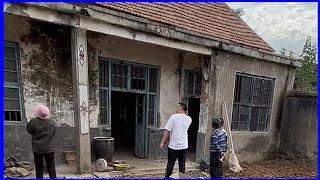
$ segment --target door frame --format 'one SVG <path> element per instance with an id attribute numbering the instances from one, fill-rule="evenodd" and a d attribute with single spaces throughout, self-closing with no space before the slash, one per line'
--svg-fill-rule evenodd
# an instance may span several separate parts
<path id="1" fill-rule="evenodd" d="M 160 67 L 156 66 L 136 63 L 134 63 L 127 61 L 113 59 L 100 57 L 98 59 L 98 63 L 100 66 L 100 61 L 106 63 L 108 66 L 107 72 L 108 76 L 107 81 L 108 79 L 108 87 L 101 87 L 99 83 L 99 90 L 104 90 L 108 92 L 107 101 L 108 108 L 106 124 L 101 124 L 99 120 L 99 128 L 106 130 L 112 131 L 112 123 L 111 115 L 112 111 L 111 102 L 112 102 L 111 93 L 112 91 L 116 91 L 132 93 L 137 94 L 144 94 L 145 99 L 144 108 L 144 140 L 145 138 L 144 145 L 144 157 L 148 159 L 149 151 L 149 147 L 148 127 L 150 127 L 148 124 L 149 102 L 149 96 L 151 95 L 155 96 L 154 113 L 154 127 L 158 126 L 157 125 L 157 114 L 159 111 L 159 96 L 160 90 L 159 86 L 160 80 Z M 127 75 L 126 73 L 127 81 L 127 88 L 123 89 L 124 88 L 111 87 L 111 70 L 112 72 L 111 65 L 113 63 L 125 65 L 127 66 Z M 145 84 L 145 90 L 135 90 L 131 89 L 130 85 L 131 75 L 131 66 L 136 66 L 145 68 L 145 79 L 146 83 Z M 150 73 L 151 69 L 156 69 L 157 75 L 156 92 L 149 92 Z M 101 70 L 99 66 L 99 75 Z M 101 109 L 101 101 L 100 103 L 100 111 Z M 100 83 L 100 76 L 99 81 Z"/>

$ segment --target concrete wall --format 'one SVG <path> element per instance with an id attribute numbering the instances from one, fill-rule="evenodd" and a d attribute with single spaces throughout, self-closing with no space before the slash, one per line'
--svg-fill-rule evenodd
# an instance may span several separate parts
<path id="1" fill-rule="evenodd" d="M 303 158 L 309 158 L 315 160 L 317 159 L 318 150 L 317 141 L 317 94 L 299 93 L 290 93 L 286 98 L 283 112 L 282 123 L 281 135 L 280 140 L 280 154 L 288 157 Z"/>
<path id="2" fill-rule="evenodd" d="M 93 111 L 90 117 L 94 123 L 98 117 L 99 109 L 98 100 L 99 102 L 98 82 L 98 71 L 97 67 L 99 57 L 109 58 L 119 60 L 156 66 L 160 67 L 160 105 L 159 109 L 160 115 L 160 124 L 157 126 L 163 127 L 171 114 L 175 112 L 177 104 L 183 95 L 181 89 L 183 88 L 184 76 L 181 74 L 180 90 L 179 94 L 179 86 L 180 76 L 173 71 L 181 64 L 183 69 L 192 69 L 202 67 L 199 61 L 200 55 L 193 54 L 159 46 L 125 39 L 93 32 L 88 32 L 88 49 L 89 63 L 94 66 L 91 72 L 90 77 L 93 79 L 90 79 L 90 103 Z"/>
<path id="3" fill-rule="evenodd" d="M 27 133 L 26 129 L 26 125 L 5 125 L 5 134 L 4 139 L 5 149 L 5 158 L 12 156 L 16 157 L 18 160 L 25 161 L 29 161 L 33 162 L 33 156 L 31 144 L 31 136 Z M 56 127 L 56 134 L 53 140 L 53 144 L 55 155 L 55 160 L 57 164 L 64 163 L 65 161 L 64 155 L 64 151 L 71 150 L 75 150 L 75 137 L 74 133 L 75 129 L 74 127 Z M 94 136 L 98 136 L 100 132 L 97 128 L 91 128 L 90 131 L 91 140 Z M 96 160 L 92 153 L 92 161 Z"/>
<path id="4" fill-rule="evenodd" d="M 24 18 L 12 15 L 5 15 L 5 41 L 10 41 L 19 43 L 20 49 L 21 75 L 22 82 L 25 113 L 26 119 L 29 120 L 33 115 L 33 109 L 36 104 L 43 103 L 47 105 L 50 109 L 52 114 L 51 118 L 56 122 L 58 126 L 74 126 L 73 117 L 73 95 L 72 86 L 71 63 L 71 33 L 70 28 L 46 23 L 38 21 L 33 21 L 27 18 Z"/>
<path id="5" fill-rule="evenodd" d="M 71 66 L 71 29 L 68 27 L 51 24 L 13 15 L 5 14 L 5 40 L 18 43 L 20 47 L 21 74 L 24 105 L 24 110 L 25 121 L 20 125 L 11 125 L 6 122 L 5 140 L 6 156 L 13 155 L 23 158 L 32 159 L 31 149 L 23 149 L 23 146 L 17 152 L 14 148 L 14 144 L 19 144 L 20 140 L 24 138 L 27 145 L 31 144 L 30 137 L 25 131 L 26 122 L 30 120 L 33 116 L 33 109 L 36 104 L 41 103 L 48 105 L 51 111 L 51 117 L 56 123 L 58 128 L 68 128 L 73 129 L 74 125 L 73 110 L 73 98 Z M 163 127 L 171 114 L 175 112 L 176 106 L 183 95 L 183 88 L 178 89 L 180 80 L 180 87 L 183 87 L 184 75 L 173 72 L 181 65 L 183 69 L 192 69 L 201 67 L 200 55 L 195 54 L 158 46 L 90 32 L 88 32 L 89 85 L 90 121 L 90 126 L 94 132 L 99 132 L 98 128 L 99 108 L 99 91 L 98 57 L 110 58 L 144 64 L 153 65 L 160 67 L 160 105 L 159 109 L 160 115 L 158 126 Z M 63 150 L 73 150 L 75 142 L 73 130 L 61 130 L 55 137 L 61 142 L 61 146 L 57 145 L 57 156 L 62 157 Z M 158 140 L 163 132 L 156 129 L 151 134 L 153 142 L 151 142 L 150 148 L 158 148 Z M 159 138 L 153 139 L 154 134 Z M 72 144 L 66 147 L 65 144 Z M 15 132 L 14 136 L 10 135 Z"/>
<path id="6" fill-rule="evenodd" d="M 51 114 L 50 118 L 57 124 L 57 131 L 54 142 L 56 162 L 63 162 L 63 151 L 68 150 L 75 150 L 75 140 L 73 110 L 73 93 L 71 67 L 71 32 L 69 27 L 54 25 L 17 16 L 11 15 L 5 15 L 5 41 L 9 41 L 18 43 L 20 48 L 21 75 L 23 94 L 23 105 L 24 111 L 22 124 L 15 125 L 5 122 L 5 157 L 14 156 L 21 160 L 33 160 L 31 145 L 31 137 L 26 130 L 26 124 L 33 116 L 33 109 L 37 103 L 41 103 L 45 104 L 50 108 Z M 92 129 L 93 132 L 98 132 L 98 129 Z"/>
<path id="7" fill-rule="evenodd" d="M 277 155 L 279 143 L 279 134 L 284 93 L 289 89 L 293 88 L 286 85 L 293 81 L 294 76 L 288 74 L 293 70 L 281 65 L 257 60 L 243 56 L 229 53 L 222 51 L 217 51 L 215 56 L 212 61 L 213 65 L 210 74 L 213 78 L 210 86 L 209 109 L 209 120 L 215 116 L 221 116 L 221 106 L 223 102 L 226 102 L 228 111 L 228 116 L 231 123 L 234 94 L 234 91 L 236 72 L 268 77 L 275 78 L 275 85 L 273 95 L 272 107 L 270 120 L 269 131 L 267 132 L 233 131 L 232 135 L 234 143 L 235 151 L 238 156 L 239 161 L 254 161 L 273 157 Z M 208 153 L 209 139 L 209 135 L 212 130 L 211 125 L 209 125 L 207 131 L 207 140 L 206 147 Z"/>
<path id="8" fill-rule="evenodd" d="M 47 104 L 52 112 L 52 117 L 59 126 L 69 126 L 74 127 L 73 112 L 73 103 L 71 65 L 71 33 L 70 28 L 32 20 L 14 15 L 5 15 L 5 40 L 19 43 L 20 47 L 21 73 L 24 95 L 26 120 L 29 120 L 33 114 L 33 108 L 35 104 L 40 103 Z M 160 86 L 160 117 L 161 121 L 160 126 L 164 126 L 169 116 L 175 112 L 176 105 L 180 100 L 183 94 L 179 93 L 179 84 L 180 76 L 173 71 L 181 64 L 183 69 L 201 68 L 200 55 L 180 51 L 155 45 L 147 44 L 92 32 L 88 32 L 88 45 L 90 96 L 90 127 L 94 128 L 98 128 L 99 102 L 98 86 L 99 81 L 98 66 L 98 57 L 102 57 L 128 61 L 144 64 L 159 66 L 161 75 Z M 182 74 L 181 85 L 185 78 Z"/>

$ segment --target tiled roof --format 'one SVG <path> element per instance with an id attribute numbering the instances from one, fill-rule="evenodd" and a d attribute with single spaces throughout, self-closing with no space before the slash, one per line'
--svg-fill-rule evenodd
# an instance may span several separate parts
<path id="1" fill-rule="evenodd" d="M 94 3 L 98 6 L 122 12 L 128 14 L 147 19 L 156 22 L 165 24 L 192 32 L 204 37 L 210 37 L 213 39 L 220 39 L 231 44 L 258 50 L 270 52 L 274 52 L 274 49 L 266 42 L 243 21 L 233 11 L 226 3 Z"/>

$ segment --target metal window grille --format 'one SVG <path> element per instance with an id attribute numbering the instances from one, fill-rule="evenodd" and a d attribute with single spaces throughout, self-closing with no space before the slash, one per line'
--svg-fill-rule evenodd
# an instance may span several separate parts
<path id="1" fill-rule="evenodd" d="M 242 74 L 236 74 L 234 98 L 232 118 L 231 129 L 235 131 L 268 131 L 268 129 L 270 118 L 271 106 L 273 93 L 274 83 L 274 79 Z"/>
<path id="2" fill-rule="evenodd" d="M 18 44 L 14 43 L 5 42 L 4 45 L 4 66 L 5 64 L 4 71 L 5 76 L 4 79 L 4 101 L 5 105 L 4 110 L 4 117 L 5 121 L 10 122 L 21 122 L 22 120 L 21 94 L 21 84 L 19 79 L 20 73 L 20 69 L 19 67 L 20 65 Z"/>

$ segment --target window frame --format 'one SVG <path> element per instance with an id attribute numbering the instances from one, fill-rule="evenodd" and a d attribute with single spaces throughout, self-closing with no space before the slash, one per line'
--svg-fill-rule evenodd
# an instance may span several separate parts
<path id="1" fill-rule="evenodd" d="M 187 98 L 200 98 L 202 91 L 201 93 L 202 87 L 202 74 L 201 70 L 197 69 L 193 70 L 185 70 L 185 73 L 184 78 L 185 76 L 184 84 L 184 97 Z M 193 74 L 193 93 L 192 95 L 188 93 L 188 76 L 189 74 Z M 200 85 L 200 89 L 199 96 L 196 92 L 197 88 L 196 89 L 197 83 L 196 84 L 197 76 L 198 72 L 199 73 L 201 80 Z"/>
<path id="2" fill-rule="evenodd" d="M 4 41 L 4 50 L 6 46 L 7 47 L 13 48 L 15 49 L 15 53 L 16 59 L 15 58 L 17 69 L 17 83 L 11 82 L 6 82 L 4 78 L 4 88 L 17 88 L 19 93 L 20 116 L 21 120 L 22 121 L 6 121 L 4 116 L 3 122 L 4 120 L 4 125 L 15 125 L 26 124 L 25 112 L 24 103 L 23 91 L 22 80 L 21 73 L 22 75 L 21 68 L 20 48 L 20 44 L 16 42 L 6 41 Z M 4 58 L 3 60 L 7 59 L 4 53 Z M 4 104 L 6 99 L 4 93 Z M 3 114 L 5 111 L 5 106 L 4 109 Z"/>
<path id="3" fill-rule="evenodd" d="M 244 132 L 265 133 L 269 133 L 270 129 L 270 125 L 272 112 L 273 109 L 272 106 L 274 99 L 275 88 L 277 79 L 274 77 L 270 77 L 252 74 L 245 73 L 241 72 L 237 72 L 236 71 L 234 80 L 233 101 L 231 115 L 231 119 L 230 126 L 232 126 L 233 119 L 234 105 L 241 106 L 249 107 L 249 118 L 246 130 L 239 130 L 239 128 L 235 129 L 232 129 L 232 127 L 230 127 L 232 132 Z M 238 74 L 240 76 L 253 78 L 253 82 L 255 79 L 266 80 L 270 80 L 271 82 L 271 88 L 269 100 L 269 104 L 267 105 L 257 105 L 252 102 L 251 103 L 247 103 L 235 102 L 236 94 L 236 82 Z M 251 120 L 252 115 L 253 107 L 255 107 L 259 108 L 258 113 L 260 108 L 267 108 L 267 114 L 266 112 L 267 120 L 267 125 L 265 129 L 266 130 L 260 130 L 260 132 L 257 126 L 257 130 L 250 130 Z M 252 91 L 251 93 L 251 98 L 255 95 L 252 93 L 253 91 L 254 85 L 253 83 L 250 87 Z M 258 127 L 258 125 L 259 119 L 256 120 L 257 125 Z M 240 113 L 240 109 L 239 112 L 237 113 Z"/>

